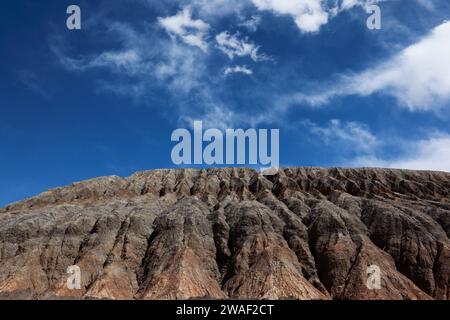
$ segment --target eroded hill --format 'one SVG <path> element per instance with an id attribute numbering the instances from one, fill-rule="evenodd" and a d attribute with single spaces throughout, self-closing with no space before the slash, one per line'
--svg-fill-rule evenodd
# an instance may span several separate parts
<path id="1" fill-rule="evenodd" d="M 137 173 L 125 179 L 113 176 L 89 180 L 49 191 L 28 200 L 0 209 L 0 298 L 49 298 L 62 297 L 128 299 L 233 298 L 358 299 L 450 299 L 450 173 L 374 169 L 288 168 L 273 176 L 264 176 L 250 169 L 160 170 Z M 69 290 L 66 286 L 66 268 L 72 265 L 80 266 L 82 278 L 82 290 Z M 367 268 L 375 264 L 381 269 L 381 288 L 373 291 L 367 288 Z"/>

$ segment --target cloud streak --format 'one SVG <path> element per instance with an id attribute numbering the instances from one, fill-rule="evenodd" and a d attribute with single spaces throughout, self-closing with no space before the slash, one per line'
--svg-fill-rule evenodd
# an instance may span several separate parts
<path id="1" fill-rule="evenodd" d="M 264 55 L 258 54 L 259 46 L 257 46 L 246 38 L 241 38 L 239 33 L 234 34 L 230 34 L 227 30 L 216 35 L 217 48 L 221 51 L 228 56 L 229 59 L 233 59 L 236 57 L 242 57 L 249 56 L 252 60 L 256 62 L 269 59 Z"/>
<path id="2" fill-rule="evenodd" d="M 201 19 L 192 19 L 192 15 L 190 7 L 185 7 L 185 8 L 176 14 L 176 15 L 163 18 L 158 18 L 159 24 L 174 38 L 179 38 L 185 43 L 192 46 L 197 47 L 206 53 L 208 50 L 208 44 L 205 39 L 209 30 L 210 26 Z"/>
<path id="3" fill-rule="evenodd" d="M 245 66 L 236 66 L 232 67 L 227 67 L 224 71 L 224 75 L 226 76 L 235 73 L 240 73 L 246 75 L 251 75 L 253 74 L 252 70 Z"/>
<path id="4" fill-rule="evenodd" d="M 394 97 L 400 106 L 405 107 L 412 111 L 438 111 L 450 101 L 450 52 L 450 22 L 445 22 L 437 27 L 428 35 L 416 43 L 406 48 L 390 59 L 360 73 L 343 75 L 338 78 L 337 84 L 330 85 L 327 89 L 310 94 L 298 93 L 291 96 L 290 103 L 307 103 L 311 105 L 322 105 L 330 102 L 333 98 L 350 95 L 369 96 L 375 94 L 382 94 Z"/>
<path id="5" fill-rule="evenodd" d="M 450 159 L 450 135 L 442 133 L 437 134 L 437 135 L 414 142 L 409 142 L 407 143 L 409 151 L 408 153 L 396 158 L 387 160 L 374 156 L 362 156 L 357 158 L 352 161 L 353 166 L 374 167 L 380 167 L 395 168 L 417 170 L 430 170 L 450 172 L 450 162 L 447 160 Z"/>
<path id="6" fill-rule="evenodd" d="M 344 123 L 337 119 L 332 119 L 326 126 L 322 127 L 314 123 L 310 122 L 305 123 L 309 129 L 313 134 L 318 136 L 327 144 L 339 144 L 341 147 L 350 148 L 355 151 L 364 153 L 371 152 L 378 147 L 378 139 L 369 131 L 367 127 L 360 123 L 354 122 L 346 122 Z"/>
<path id="7" fill-rule="evenodd" d="M 324 126 L 320 126 L 315 123 L 307 121 L 303 123 L 309 130 L 309 133 L 320 138 L 321 142 L 338 150 L 341 157 L 347 152 L 354 155 L 345 159 L 341 165 L 356 167 L 375 167 L 420 170 L 430 170 L 450 172 L 450 134 L 438 131 L 431 134 L 418 140 L 399 139 L 398 137 L 391 137 L 388 139 L 382 139 L 373 134 L 368 127 L 363 124 L 356 122 L 344 122 L 338 119 L 334 119 Z M 400 154 L 393 157 L 391 155 L 394 148 Z M 392 151 L 386 153 L 386 148 Z"/>

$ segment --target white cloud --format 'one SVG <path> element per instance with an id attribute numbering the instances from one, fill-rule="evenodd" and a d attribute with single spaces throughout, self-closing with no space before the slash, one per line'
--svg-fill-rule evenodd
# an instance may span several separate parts
<path id="1" fill-rule="evenodd" d="M 326 144 L 330 144 L 339 145 L 347 149 L 351 148 L 354 151 L 367 153 L 372 151 L 377 147 L 378 143 L 377 138 L 362 124 L 355 122 L 350 122 L 342 123 L 340 120 L 332 119 L 327 126 L 321 127 L 314 123 L 308 122 L 305 123 L 309 128 L 311 132 L 321 137 Z"/>
<path id="2" fill-rule="evenodd" d="M 364 7 L 370 4 L 374 4 L 389 0 L 343 0 L 343 2 L 323 0 L 250 0 L 258 10 L 270 11 L 280 15 L 287 15 L 291 17 L 302 32 L 315 32 L 319 31 L 321 27 L 329 22 L 329 20 L 338 14 L 343 11 L 352 9 L 356 6 Z M 420 0 L 424 2 L 428 0 Z"/>
<path id="3" fill-rule="evenodd" d="M 417 140 L 405 140 L 404 138 L 392 137 L 388 139 L 381 139 L 374 135 L 365 125 L 355 122 L 344 122 L 334 119 L 326 126 L 321 127 L 314 123 L 307 121 L 303 123 L 308 128 L 310 132 L 320 137 L 325 144 L 331 145 L 338 150 L 338 156 L 342 157 L 346 151 L 357 155 L 343 162 L 341 166 L 362 167 L 374 167 L 421 170 L 445 171 L 450 172 L 450 135 L 442 132 L 436 132 L 427 137 Z M 388 155 L 394 150 L 400 156 L 392 157 Z"/>
<path id="4" fill-rule="evenodd" d="M 185 7 L 184 9 L 173 16 L 163 18 L 159 17 L 158 20 L 159 24 L 173 37 L 178 37 L 184 42 L 189 45 L 197 47 L 201 49 L 202 51 L 207 52 L 208 48 L 208 44 L 205 39 L 206 36 L 210 27 L 209 25 L 200 19 L 192 19 L 190 7 Z"/>
<path id="5" fill-rule="evenodd" d="M 326 104 L 333 98 L 341 96 L 354 95 L 367 96 L 377 93 L 386 94 L 394 97 L 400 105 L 406 107 L 412 111 L 437 111 L 450 101 L 450 22 L 445 22 L 434 29 L 430 34 L 414 44 L 404 49 L 398 54 L 384 62 L 372 68 L 357 74 L 346 75 L 337 80 L 337 84 L 330 85 L 327 89 L 312 94 L 298 93 L 286 98 L 290 104 L 304 102 L 314 105 Z"/>
<path id="6" fill-rule="evenodd" d="M 441 133 L 430 138 L 421 140 L 415 143 L 409 143 L 409 153 L 396 159 L 386 160 L 373 156 L 360 157 L 353 161 L 353 166 L 378 167 L 396 168 L 416 170 L 429 170 L 450 172 L 450 135 Z"/>
<path id="7" fill-rule="evenodd" d="M 228 75 L 234 73 L 241 73 L 245 75 L 251 75 L 253 74 L 252 70 L 245 66 L 236 66 L 232 67 L 227 67 L 224 71 L 224 75 Z"/>
<path id="8" fill-rule="evenodd" d="M 287 15 L 291 16 L 300 30 L 306 32 L 315 32 L 319 30 L 321 26 L 327 23 L 329 18 L 329 14 L 322 5 L 322 0 L 252 0 L 253 4 L 260 10 L 267 10 L 272 11 L 278 14 Z"/>
<path id="9" fill-rule="evenodd" d="M 431 34 L 415 44 L 405 49 L 399 54 L 390 60 L 372 69 L 350 78 L 348 88 L 349 93 L 354 93 L 366 96 L 378 92 L 386 93 L 395 97 L 400 103 L 405 105 L 411 110 L 428 110 L 436 108 L 446 102 L 450 100 L 450 22 L 446 22 L 433 30 Z"/>
<path id="10" fill-rule="evenodd" d="M 247 19 L 237 25 L 246 29 L 250 32 L 256 32 L 260 23 L 261 23 L 262 18 L 260 16 L 256 15 L 252 16 L 248 19 Z"/>
<path id="11" fill-rule="evenodd" d="M 217 47 L 232 60 L 235 57 L 241 57 L 248 56 L 252 58 L 255 62 L 269 59 L 264 55 L 258 54 L 259 47 L 249 41 L 247 38 L 241 39 L 239 33 L 232 35 L 229 32 L 225 31 L 217 35 L 216 36 Z"/>

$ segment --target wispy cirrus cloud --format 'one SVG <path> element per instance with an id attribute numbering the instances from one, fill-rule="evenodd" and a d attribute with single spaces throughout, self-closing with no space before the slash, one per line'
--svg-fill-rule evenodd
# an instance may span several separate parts
<path id="1" fill-rule="evenodd" d="M 159 24 L 173 37 L 177 37 L 187 44 L 193 46 L 200 48 L 202 51 L 207 52 L 208 50 L 208 44 L 205 39 L 210 28 L 209 24 L 200 19 L 193 19 L 190 7 L 186 7 L 176 14 L 177 15 L 161 18 L 163 17 L 158 18 Z"/>
<path id="2" fill-rule="evenodd" d="M 129 74 L 135 74 L 144 72 L 145 68 L 143 59 L 137 49 L 128 49 L 113 51 L 106 51 L 96 55 L 87 56 L 79 58 L 73 58 L 64 56 L 60 56 L 62 62 L 68 69 L 79 71 L 85 71 L 94 68 L 108 68 L 114 72 L 125 72 Z"/>
<path id="3" fill-rule="evenodd" d="M 236 57 L 242 57 L 249 56 L 252 60 L 256 62 L 269 59 L 265 55 L 258 53 L 260 47 L 251 42 L 245 36 L 243 39 L 239 33 L 230 34 L 227 30 L 216 35 L 217 48 L 225 54 L 231 59 L 233 59 Z"/>
<path id="4" fill-rule="evenodd" d="M 115 40 L 111 44 L 114 50 L 105 49 L 98 51 L 91 51 L 76 55 L 70 55 L 70 49 L 63 43 L 52 43 L 52 51 L 61 65 L 68 70 L 81 73 L 94 72 L 101 70 L 109 72 L 114 75 L 96 79 L 96 91 L 101 92 L 106 91 L 132 98 L 137 103 L 152 106 L 153 92 L 166 92 L 168 97 L 164 99 L 165 106 L 159 112 L 177 116 L 173 120 L 184 124 L 192 119 L 204 119 L 205 126 L 211 126 L 222 127 L 237 119 L 227 104 L 220 99 L 218 92 L 222 87 L 213 84 L 223 78 L 223 69 L 218 69 L 216 73 L 212 73 L 208 67 L 207 53 L 183 41 L 175 41 L 161 34 L 158 25 L 140 28 L 124 23 L 113 23 L 108 26 L 108 36 Z"/>
<path id="5" fill-rule="evenodd" d="M 377 148 L 379 143 L 377 139 L 364 124 L 356 122 L 343 122 L 338 119 L 331 119 L 328 124 L 324 126 L 320 126 L 315 123 L 308 121 L 304 123 L 311 133 L 319 137 L 325 144 L 339 144 L 341 149 L 342 147 L 349 148 L 357 152 L 370 152 Z"/>
<path id="6" fill-rule="evenodd" d="M 235 73 L 240 73 L 246 75 L 252 75 L 253 73 L 253 71 L 246 66 L 238 66 L 237 64 L 237 66 L 225 68 L 224 73 L 225 76 Z"/>

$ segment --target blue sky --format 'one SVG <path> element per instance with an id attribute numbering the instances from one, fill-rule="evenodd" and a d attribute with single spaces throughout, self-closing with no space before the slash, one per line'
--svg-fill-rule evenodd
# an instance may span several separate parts
<path id="1" fill-rule="evenodd" d="M 223 128 L 280 128 L 280 161 L 282 166 L 371 166 L 450 171 L 450 21 L 450 3 L 445 0 L 390 0 L 380 1 L 358 0 L 157 0 L 103 1 L 22 1 L 3 3 L 0 31 L 2 44 L 0 54 L 0 205 L 23 199 L 48 189 L 93 177 L 108 175 L 127 176 L 138 170 L 175 167 L 169 155 L 174 144 L 169 137 L 176 128 L 192 126 L 192 120 L 202 120 L 205 126 Z M 73 3 L 81 7 L 83 29 L 70 31 L 66 27 L 66 8 Z M 365 7 L 374 2 L 381 8 L 382 30 L 369 30 L 366 26 L 367 15 Z"/>

